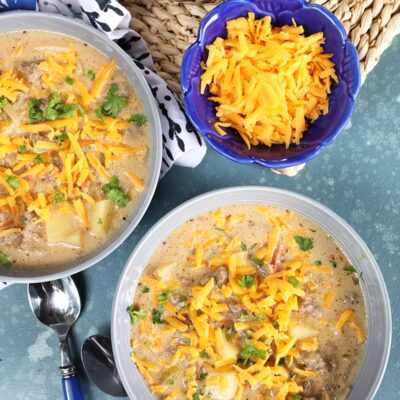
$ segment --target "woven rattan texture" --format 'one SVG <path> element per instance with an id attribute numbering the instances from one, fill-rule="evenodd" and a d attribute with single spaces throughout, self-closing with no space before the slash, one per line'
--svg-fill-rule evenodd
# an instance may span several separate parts
<path id="1" fill-rule="evenodd" d="M 202 0 L 192 1 L 152 0 L 123 0 L 122 3 L 131 11 L 133 18 L 130 26 L 141 34 L 151 49 L 159 73 L 165 78 L 172 89 L 179 95 L 180 91 L 179 79 L 180 67 L 184 51 L 195 39 L 200 21 L 206 13 L 222 1 L 206 1 Z M 333 12 L 343 24 L 351 40 L 358 49 L 361 65 L 363 80 L 378 62 L 381 55 L 390 44 L 395 35 L 400 34 L 400 0 L 311 0 L 311 3 L 321 4 Z"/>

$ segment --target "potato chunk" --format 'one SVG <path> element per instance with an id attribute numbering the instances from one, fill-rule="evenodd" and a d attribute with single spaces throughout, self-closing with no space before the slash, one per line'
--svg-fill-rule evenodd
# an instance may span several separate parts
<path id="1" fill-rule="evenodd" d="M 220 357 L 224 359 L 237 358 L 239 351 L 238 347 L 233 343 L 230 342 L 226 337 L 225 332 L 222 331 L 221 328 L 219 328 L 215 330 L 215 339 L 217 344 L 216 349 L 216 350 Z"/>
<path id="2" fill-rule="evenodd" d="M 77 222 L 72 215 L 68 214 L 63 214 L 56 211 L 52 211 L 50 219 L 46 223 L 46 228 L 47 240 L 49 244 L 62 244 L 74 247 L 80 248 L 82 245 L 82 232 Z"/>
<path id="3" fill-rule="evenodd" d="M 161 266 L 157 268 L 156 272 L 158 276 L 163 283 L 165 283 L 169 281 L 173 272 L 173 270 L 177 268 L 177 263 L 169 263 L 167 264 L 161 265 Z"/>
<path id="4" fill-rule="evenodd" d="M 238 383 L 236 375 L 234 372 L 225 372 L 219 374 L 221 379 L 225 380 L 223 387 L 223 389 L 221 389 L 220 385 L 207 385 L 205 392 L 208 393 L 212 393 L 212 400 L 232 400 L 236 393 L 238 387 Z"/>
<path id="5" fill-rule="evenodd" d="M 316 330 L 308 326 L 304 325 L 294 325 L 289 328 L 289 334 L 292 336 L 296 337 L 301 340 L 306 339 L 313 336 L 315 336 L 319 333 Z"/>
<path id="6" fill-rule="evenodd" d="M 106 199 L 107 200 L 102 200 L 97 202 L 90 208 L 89 215 L 89 228 L 93 233 L 97 234 L 106 233 L 110 227 L 114 210 L 114 205 L 110 200 Z"/>

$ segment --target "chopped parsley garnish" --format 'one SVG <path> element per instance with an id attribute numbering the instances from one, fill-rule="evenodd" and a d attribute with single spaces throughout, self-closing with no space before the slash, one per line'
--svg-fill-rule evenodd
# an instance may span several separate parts
<path id="1" fill-rule="evenodd" d="M 41 103 L 41 100 L 36 98 L 30 98 L 29 101 L 28 118 L 30 123 L 38 123 L 43 121 L 44 120 L 44 116 L 43 112 L 40 107 Z"/>
<path id="2" fill-rule="evenodd" d="M 117 84 L 113 83 L 110 87 L 106 95 L 105 101 L 95 110 L 96 116 L 100 120 L 104 121 L 106 116 L 115 117 L 125 108 L 128 102 L 127 97 L 119 96 L 118 93 L 119 89 Z"/>
<path id="3" fill-rule="evenodd" d="M 315 265 L 320 266 L 322 265 L 322 261 L 320 260 L 316 260 L 314 263 Z"/>
<path id="4" fill-rule="evenodd" d="M 329 261 L 334 268 L 338 267 L 337 266 L 337 262 L 335 260 L 331 260 Z"/>
<path id="5" fill-rule="evenodd" d="M 67 138 L 68 140 L 68 134 L 64 133 L 59 135 L 54 136 L 54 141 L 57 143 L 55 144 L 62 145 L 65 141 Z"/>
<path id="6" fill-rule="evenodd" d="M 133 114 L 135 115 L 131 115 L 130 119 L 129 117 L 129 122 L 134 122 L 136 123 L 138 127 L 140 127 L 147 123 L 147 117 L 141 114 Z"/>
<path id="7" fill-rule="evenodd" d="M 242 250 L 242 251 L 246 251 L 247 250 L 247 246 L 245 242 L 244 244 L 243 240 L 240 245 L 240 246 Z"/>
<path id="8" fill-rule="evenodd" d="M 346 273 L 349 274 L 355 273 L 357 272 L 355 268 L 351 265 L 347 265 L 344 267 L 344 271 L 348 272 Z"/>
<path id="9" fill-rule="evenodd" d="M 92 69 L 87 69 L 86 71 L 86 75 L 90 78 L 88 79 L 94 80 L 96 77 L 96 72 Z"/>
<path id="10" fill-rule="evenodd" d="M 183 337 L 182 339 L 181 337 L 181 342 L 185 344 L 189 344 L 191 343 L 191 339 L 187 338 L 188 337 Z"/>
<path id="11" fill-rule="evenodd" d="M 49 120 L 54 120 L 64 118 L 69 118 L 75 116 L 76 112 L 78 109 L 78 105 L 74 104 L 65 104 L 65 103 L 60 94 L 56 92 L 51 94 L 49 98 L 49 102 L 46 111 L 46 118 Z"/>
<path id="12" fill-rule="evenodd" d="M 253 263 L 261 267 L 264 264 L 262 260 L 256 257 L 253 257 L 251 260 Z"/>
<path id="13" fill-rule="evenodd" d="M 162 315 L 164 311 L 164 308 L 161 304 L 157 309 L 153 309 L 151 314 L 152 316 L 152 322 L 155 324 L 165 324 L 165 320 L 162 319 Z"/>
<path id="14" fill-rule="evenodd" d="M 43 164 L 44 162 L 44 161 L 41 155 L 37 155 L 34 160 L 34 163 L 37 164 Z"/>
<path id="15" fill-rule="evenodd" d="M 27 149 L 26 145 L 20 145 L 18 149 L 18 153 L 21 153 L 19 154 L 26 152 L 27 150 Z"/>
<path id="16" fill-rule="evenodd" d="M 243 288 L 251 288 L 255 283 L 255 278 L 249 275 L 243 275 L 241 279 L 238 283 L 239 286 Z"/>
<path id="17" fill-rule="evenodd" d="M 215 227 L 215 231 L 216 230 L 223 232 L 224 232 L 224 229 L 219 227 Z"/>
<path id="18" fill-rule="evenodd" d="M 202 372 L 201 374 L 200 372 L 199 379 L 200 381 L 205 380 L 208 374 L 207 372 Z"/>
<path id="19" fill-rule="evenodd" d="M 125 207 L 130 200 L 129 196 L 127 195 L 121 190 L 118 177 L 114 175 L 107 184 L 103 185 L 102 189 L 104 193 L 108 196 L 109 199 L 119 207 Z"/>
<path id="20" fill-rule="evenodd" d="M 200 393 L 198 392 L 194 393 L 192 396 L 192 400 L 200 400 Z"/>
<path id="21" fill-rule="evenodd" d="M 97 224 L 101 225 L 102 223 L 103 225 L 103 221 L 102 218 L 99 218 L 97 222 Z"/>
<path id="22" fill-rule="evenodd" d="M 166 380 L 166 384 L 170 385 L 174 385 L 175 382 L 173 378 L 170 378 Z"/>
<path id="23" fill-rule="evenodd" d="M 8 266 L 9 268 L 12 264 L 8 257 L 2 252 L 0 252 L 0 265 L 1 265 L 8 268 Z"/>
<path id="24" fill-rule="evenodd" d="M 144 286 L 141 291 L 143 293 L 148 293 L 150 291 L 149 287 L 145 286 Z"/>
<path id="25" fill-rule="evenodd" d="M 312 249 L 313 247 L 313 239 L 309 238 L 310 237 L 305 237 L 298 235 L 297 234 L 294 238 L 297 243 L 302 251 L 308 251 Z"/>
<path id="26" fill-rule="evenodd" d="M 258 349 L 252 345 L 245 344 L 240 353 L 240 358 L 243 364 L 247 365 L 249 360 L 252 358 L 259 358 L 263 360 L 267 359 L 266 358 L 266 351 L 264 350 Z"/>
<path id="27" fill-rule="evenodd" d="M 294 397 L 293 400 L 304 400 L 304 397 L 300 394 L 297 393 Z"/>
<path id="28" fill-rule="evenodd" d="M 59 191 L 57 191 L 54 195 L 53 200 L 52 198 L 52 203 L 55 205 L 60 203 L 60 202 L 64 201 L 64 195 Z"/>
<path id="29" fill-rule="evenodd" d="M 74 81 L 73 78 L 72 78 L 69 76 L 68 76 L 65 78 L 65 82 L 70 85 L 73 85 Z"/>
<path id="30" fill-rule="evenodd" d="M 171 291 L 168 290 L 163 292 L 158 296 L 158 302 L 161 303 L 167 301 L 171 294 Z"/>
<path id="31" fill-rule="evenodd" d="M 127 310 L 129 314 L 130 318 L 132 324 L 134 324 L 140 319 L 142 320 L 146 318 L 147 313 L 146 313 L 145 309 L 141 308 L 136 310 L 132 304 L 131 306 L 129 306 Z"/>
<path id="32" fill-rule="evenodd" d="M 18 178 L 15 176 L 9 175 L 6 179 L 7 184 L 13 189 L 15 190 L 19 188 L 20 186 L 20 184 Z"/>
<path id="33" fill-rule="evenodd" d="M 299 281 L 295 276 L 291 276 L 288 278 L 288 282 L 292 284 L 294 288 L 299 288 L 301 285 L 301 281 Z"/>
<path id="34" fill-rule="evenodd" d="M 199 356 L 204 359 L 209 359 L 210 357 L 208 353 L 203 349 L 203 351 L 202 349 L 199 353 Z"/>

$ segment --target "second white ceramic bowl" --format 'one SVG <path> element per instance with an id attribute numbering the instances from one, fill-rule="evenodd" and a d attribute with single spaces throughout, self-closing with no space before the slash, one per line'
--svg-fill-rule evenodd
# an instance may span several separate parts
<path id="1" fill-rule="evenodd" d="M 186 202 L 173 210 L 162 219 L 145 235 L 128 260 L 119 281 L 115 294 L 112 313 L 112 344 L 118 370 L 129 397 L 136 400 L 149 400 L 154 399 L 141 375 L 130 358 L 130 320 L 126 310 L 131 303 L 140 277 L 147 263 L 162 241 L 175 229 L 189 219 L 213 209 L 228 205 L 248 203 L 272 205 L 292 210 L 318 225 L 334 238 L 337 243 L 357 270 L 363 273 L 364 279 L 360 282 L 366 303 L 368 322 L 367 342 L 363 361 L 350 393 L 348 400 L 370 400 L 374 398 L 385 372 L 390 350 L 392 327 L 390 304 L 386 287 L 380 270 L 371 252 L 359 236 L 344 220 L 328 208 L 313 200 L 289 191 L 266 187 L 244 186 L 213 191 L 199 196 Z"/>

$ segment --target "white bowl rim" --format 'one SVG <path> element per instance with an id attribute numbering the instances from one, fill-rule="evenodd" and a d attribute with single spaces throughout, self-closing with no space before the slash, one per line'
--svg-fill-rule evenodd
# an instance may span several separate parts
<path id="1" fill-rule="evenodd" d="M 347 222 L 327 207 L 314 200 L 291 191 L 271 187 L 249 186 L 239 186 L 214 190 L 200 195 L 189 200 L 176 207 L 155 224 L 140 241 L 127 261 L 121 275 L 115 292 L 112 310 L 111 327 L 112 345 L 118 371 L 129 397 L 136 400 L 149 400 L 154 399 L 139 371 L 129 357 L 131 351 L 130 342 L 130 322 L 126 308 L 131 303 L 137 284 L 151 254 L 171 232 L 183 222 L 210 210 L 228 205 L 245 203 L 273 205 L 292 210 L 315 223 L 332 236 L 345 253 L 351 263 L 358 269 L 363 261 L 370 269 L 364 280 L 372 273 L 374 281 L 368 281 L 368 286 L 364 281 L 360 282 L 364 295 L 368 316 L 368 336 L 363 360 L 356 377 L 348 400 L 372 400 L 378 390 L 386 369 L 389 357 L 392 337 L 392 321 L 390 301 L 383 277 L 375 258 L 361 238 Z M 348 235 L 352 246 L 362 253 L 362 259 L 356 261 L 345 249 L 343 238 L 337 237 L 335 231 L 339 230 Z M 381 326 L 373 326 L 371 318 L 381 317 Z M 371 314 L 371 306 L 374 313 L 379 309 L 378 317 Z M 323 223 L 318 219 L 322 217 L 328 219 Z M 285 198 L 290 204 L 280 203 Z M 370 290 L 376 291 L 371 299 Z M 275 198 L 280 198 L 278 203 Z M 147 258 L 142 257 L 146 253 Z M 377 333 L 379 338 L 374 337 Z"/>
<path id="2" fill-rule="evenodd" d="M 0 22 L 14 19 L 16 24 L 22 25 L 20 20 L 24 18 L 28 21 L 44 23 L 48 20 L 54 21 L 62 26 L 68 26 L 92 36 L 105 43 L 121 58 L 123 62 L 129 65 L 131 72 L 145 94 L 151 110 L 152 124 L 154 124 L 153 131 L 150 135 L 153 145 L 154 152 L 153 157 L 154 165 L 149 165 L 148 185 L 144 194 L 144 198 L 140 207 L 134 209 L 130 223 L 108 244 L 102 246 L 97 250 L 83 257 L 84 261 L 71 262 L 72 267 L 67 266 L 60 271 L 51 271 L 52 267 L 47 268 L 45 273 L 40 273 L 38 268 L 24 269 L 24 276 L 2 274 L 0 269 L 0 280 L 9 283 L 27 283 L 40 282 L 58 279 L 78 273 L 96 264 L 113 252 L 126 240 L 140 222 L 152 200 L 159 179 L 162 160 L 162 133 L 160 117 L 158 111 L 158 106 L 142 73 L 128 54 L 119 46 L 100 31 L 78 19 L 45 12 L 25 11 L 17 10 L 0 13 Z M 41 30 L 26 24 L 18 30 L 12 30 L 8 32 L 27 30 Z M 74 37 L 80 41 L 86 42 L 73 34 L 65 34 L 60 29 L 60 34 Z M 130 76 L 127 76 L 133 87 L 137 90 Z M 42 30 L 51 31 L 45 25 Z M 101 52 L 94 44 L 88 44 Z M 9 268 L 8 272 L 13 270 Z"/>

